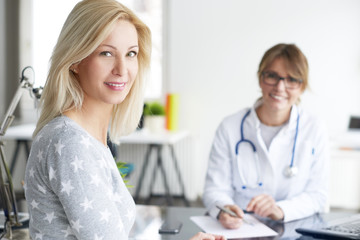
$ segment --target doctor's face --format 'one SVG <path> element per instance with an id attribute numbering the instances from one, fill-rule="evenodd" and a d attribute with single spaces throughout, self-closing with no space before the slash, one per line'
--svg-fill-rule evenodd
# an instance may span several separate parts
<path id="1" fill-rule="evenodd" d="M 286 68 L 283 58 L 278 58 L 264 71 L 270 75 L 270 77 L 275 76 L 275 79 L 280 77 L 283 80 L 279 80 L 276 84 L 271 84 L 266 83 L 265 79 L 266 75 L 264 73 L 261 77 L 260 82 L 260 87 L 262 90 L 263 99 L 264 103 L 263 102 L 264 107 L 271 111 L 282 111 L 286 112 L 290 111 L 292 105 L 296 103 L 303 91 L 300 84 L 296 87 L 290 85 L 295 79 L 291 79 Z M 287 83 L 284 82 L 287 81 Z"/>
<path id="2" fill-rule="evenodd" d="M 107 38 L 98 46 L 93 53 L 74 66 L 74 72 L 84 92 L 84 103 L 107 105 L 110 106 L 121 103 L 127 96 L 135 80 L 138 70 L 138 60 L 137 56 L 139 49 L 137 32 L 134 25 L 128 21 L 119 19 L 114 28 Z"/>

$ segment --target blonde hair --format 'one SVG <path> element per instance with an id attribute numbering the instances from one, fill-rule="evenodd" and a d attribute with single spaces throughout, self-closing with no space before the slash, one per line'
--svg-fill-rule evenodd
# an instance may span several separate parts
<path id="1" fill-rule="evenodd" d="M 259 68 L 257 73 L 259 81 L 261 81 L 261 75 L 276 59 L 280 58 L 284 60 L 286 66 L 287 72 L 288 70 L 290 76 L 294 78 L 300 79 L 303 81 L 301 86 L 301 90 L 303 91 L 309 88 L 308 77 L 308 62 L 305 56 L 297 46 L 293 44 L 286 44 L 282 43 L 274 46 L 267 50 L 264 55 L 259 65 Z"/>
<path id="2" fill-rule="evenodd" d="M 42 107 L 40 117 L 33 135 L 34 137 L 50 121 L 64 112 L 73 108 L 81 109 L 83 98 L 83 92 L 74 74 L 70 71 L 70 67 L 75 63 L 79 62 L 91 54 L 106 38 L 112 30 L 118 19 L 127 20 L 135 26 L 137 32 L 139 48 L 138 59 L 138 72 L 133 85 L 127 96 L 123 102 L 114 106 L 111 120 L 110 139 L 116 142 L 119 137 L 131 133 L 137 126 L 141 116 L 143 107 L 144 83 L 144 76 L 149 68 L 150 64 L 151 50 L 151 33 L 148 27 L 129 9 L 115 0 L 83 0 L 74 7 L 64 24 L 55 47 L 52 54 L 50 67 L 46 82 L 40 102 Z"/>

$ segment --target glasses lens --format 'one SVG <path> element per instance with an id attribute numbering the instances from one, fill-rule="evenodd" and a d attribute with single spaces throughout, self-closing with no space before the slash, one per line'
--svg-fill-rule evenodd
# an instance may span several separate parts
<path id="1" fill-rule="evenodd" d="M 302 80 L 290 77 L 283 78 L 278 75 L 277 73 L 271 72 L 264 72 L 263 75 L 263 80 L 266 84 L 274 86 L 277 85 L 280 80 L 284 80 L 285 86 L 286 88 L 290 89 L 294 89 L 299 88 L 302 83 Z"/>
<path id="2" fill-rule="evenodd" d="M 299 88 L 302 82 L 301 80 L 290 77 L 289 77 L 285 79 L 286 88 L 293 89 Z"/>
<path id="3" fill-rule="evenodd" d="M 263 79 L 266 84 L 271 85 L 276 85 L 278 81 L 279 77 L 276 73 L 270 72 L 264 72 L 263 75 L 264 76 Z"/>

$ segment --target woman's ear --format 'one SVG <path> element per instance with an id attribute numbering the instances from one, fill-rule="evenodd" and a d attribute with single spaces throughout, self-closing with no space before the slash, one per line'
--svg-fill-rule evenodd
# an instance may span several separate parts
<path id="1" fill-rule="evenodd" d="M 78 72 L 78 63 L 74 64 L 72 64 L 70 68 L 70 72 L 71 71 L 75 74 L 79 73 Z"/>

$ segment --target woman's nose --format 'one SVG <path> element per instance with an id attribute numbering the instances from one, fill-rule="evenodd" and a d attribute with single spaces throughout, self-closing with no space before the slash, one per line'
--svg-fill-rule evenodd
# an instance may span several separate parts
<path id="1" fill-rule="evenodd" d="M 281 90 L 285 90 L 286 88 L 286 82 L 285 84 L 286 79 L 282 78 L 281 77 L 275 86 L 277 89 Z"/>
<path id="2" fill-rule="evenodd" d="M 121 76 L 125 75 L 127 70 L 126 66 L 126 62 L 125 59 L 118 58 L 115 62 L 114 65 L 113 70 L 113 74 L 115 74 Z"/>

